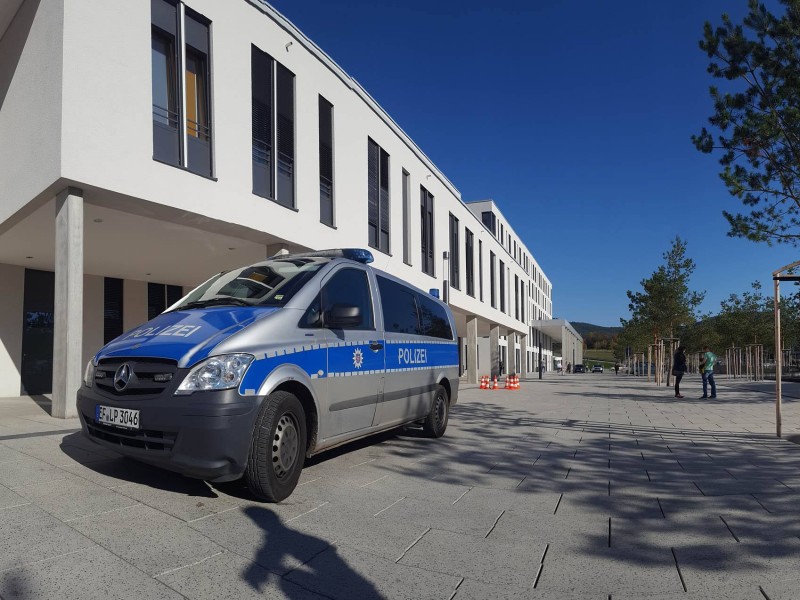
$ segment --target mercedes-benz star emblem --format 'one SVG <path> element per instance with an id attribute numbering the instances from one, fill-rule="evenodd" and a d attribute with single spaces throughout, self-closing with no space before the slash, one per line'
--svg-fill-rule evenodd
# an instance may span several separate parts
<path id="1" fill-rule="evenodd" d="M 131 369 L 128 363 L 123 363 L 117 370 L 114 377 L 114 388 L 118 391 L 123 391 L 128 384 L 130 380 L 131 374 Z"/>

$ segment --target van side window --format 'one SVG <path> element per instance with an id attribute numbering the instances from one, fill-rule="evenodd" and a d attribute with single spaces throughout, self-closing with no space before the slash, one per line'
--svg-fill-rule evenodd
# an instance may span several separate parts
<path id="1" fill-rule="evenodd" d="M 420 324 L 416 297 L 416 293 L 407 287 L 398 283 L 377 275 L 378 287 L 380 292 L 384 325 L 385 332 L 390 332 L 417 335 L 422 335 L 422 329 Z"/>
<path id="2" fill-rule="evenodd" d="M 418 297 L 423 334 L 427 336 L 451 340 L 453 339 L 453 335 L 449 320 L 444 307 L 439 304 L 432 299 L 418 293 Z"/>
<path id="3" fill-rule="evenodd" d="M 370 290 L 366 272 L 359 269 L 345 268 L 335 273 L 322 288 L 321 294 L 321 308 L 323 313 L 330 310 L 337 305 L 350 305 L 358 307 L 361 312 L 361 324 L 347 329 L 368 330 L 374 329 L 374 323 Z"/>

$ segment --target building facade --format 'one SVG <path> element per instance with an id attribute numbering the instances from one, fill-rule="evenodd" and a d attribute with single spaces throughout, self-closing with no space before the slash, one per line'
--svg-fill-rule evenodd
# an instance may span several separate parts
<path id="1" fill-rule="evenodd" d="M 157 314 L 211 274 L 280 253 L 338 247 L 368 247 L 375 256 L 375 265 L 425 290 L 447 290 L 462 342 L 462 366 L 470 380 L 498 370 L 527 373 L 540 357 L 551 366 L 553 337 L 532 323 L 552 318 L 552 289 L 548 278 L 492 200 L 465 203 L 457 189 L 363 88 L 281 14 L 260 0 L 153 0 L 146 2 L 6 0 L 0 7 L 0 286 L 5 308 L 0 317 L 0 396 L 53 392 L 54 414 L 70 415 L 85 363 L 103 343 Z"/>

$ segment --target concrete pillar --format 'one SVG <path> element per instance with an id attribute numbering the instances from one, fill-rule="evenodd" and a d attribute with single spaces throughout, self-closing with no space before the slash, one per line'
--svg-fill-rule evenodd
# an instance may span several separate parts
<path id="1" fill-rule="evenodd" d="M 521 377 L 528 377 L 528 349 L 527 342 L 528 334 L 520 336 L 520 341 L 521 351 L 520 349 L 521 358 L 520 373 Z"/>
<path id="2" fill-rule="evenodd" d="M 52 416 L 60 418 L 72 418 L 77 416 L 76 394 L 82 382 L 83 284 L 83 190 L 70 187 L 59 193 L 56 199 L 55 248 L 55 313 L 54 330 Z"/>
<path id="3" fill-rule="evenodd" d="M 478 383 L 478 349 L 477 345 L 478 341 L 478 320 L 477 316 L 471 315 L 466 318 L 467 330 L 467 335 L 466 339 L 467 349 L 467 382 L 473 384 Z"/>
<path id="4" fill-rule="evenodd" d="M 499 376 L 499 363 L 500 359 L 499 340 L 499 325 L 492 324 L 490 327 L 490 351 L 491 377 Z"/>
<path id="5" fill-rule="evenodd" d="M 517 333 L 513 330 L 508 330 L 507 337 L 507 374 L 517 374 L 516 353 L 516 345 Z"/>

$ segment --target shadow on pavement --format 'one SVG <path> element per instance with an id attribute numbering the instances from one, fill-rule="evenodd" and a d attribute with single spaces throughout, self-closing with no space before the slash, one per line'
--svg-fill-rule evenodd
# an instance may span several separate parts
<path id="1" fill-rule="evenodd" d="M 372 584 L 349 566 L 339 555 L 335 547 L 325 540 L 288 528 L 274 512 L 265 507 L 249 506 L 243 512 L 264 532 L 264 542 L 255 557 L 255 562 L 243 571 L 242 578 L 254 589 L 261 592 L 276 580 L 286 597 L 292 600 L 307 600 L 306 590 L 328 596 L 343 597 L 343 593 L 349 597 L 361 600 L 383 600 L 384 598 Z M 276 574 L 286 571 L 287 561 L 301 564 L 280 576 Z M 309 549 L 321 548 L 309 559 Z"/>

